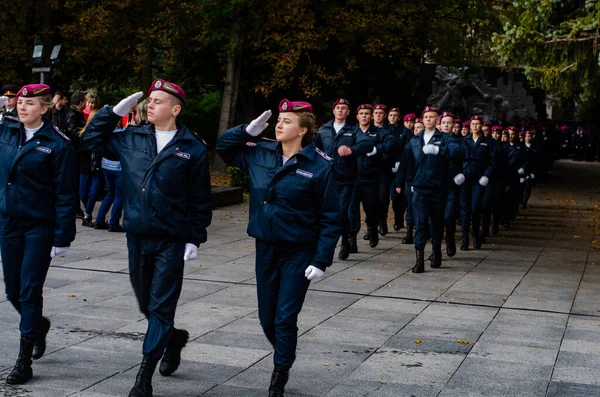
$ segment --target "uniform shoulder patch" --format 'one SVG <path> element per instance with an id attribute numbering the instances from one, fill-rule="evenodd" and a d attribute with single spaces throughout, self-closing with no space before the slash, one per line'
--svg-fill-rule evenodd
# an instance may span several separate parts
<path id="1" fill-rule="evenodd" d="M 208 146 L 205 140 L 201 138 L 199 134 L 193 131 L 192 132 L 192 133 L 196 139 L 203 143 L 206 147 Z"/>
<path id="2" fill-rule="evenodd" d="M 328 161 L 333 161 L 333 159 L 320 149 L 319 148 L 315 148 L 315 152 L 322 157 Z"/>
<path id="3" fill-rule="evenodd" d="M 278 142 L 274 139 L 263 137 L 261 137 L 261 141 L 262 140 L 269 142 Z"/>
<path id="4" fill-rule="evenodd" d="M 4 121 L 20 122 L 19 118 L 15 117 L 11 115 L 6 115 L 3 120 Z"/>
<path id="5" fill-rule="evenodd" d="M 54 130 L 63 138 L 67 141 L 71 141 L 70 138 L 61 131 L 60 130 L 58 127 L 54 126 L 53 125 Z"/>

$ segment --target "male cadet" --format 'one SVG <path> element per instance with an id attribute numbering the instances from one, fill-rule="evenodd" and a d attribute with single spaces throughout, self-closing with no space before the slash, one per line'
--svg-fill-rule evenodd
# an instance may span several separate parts
<path id="1" fill-rule="evenodd" d="M 425 129 L 425 125 L 423 121 L 423 118 L 417 118 L 415 121 L 413 133 L 413 135 L 416 135 L 423 131 Z"/>
<path id="2" fill-rule="evenodd" d="M 517 156 L 518 178 L 516 175 L 510 190 L 509 193 L 510 208 L 509 217 L 509 222 L 514 222 L 516 218 L 523 193 L 525 180 L 526 168 L 529 168 L 525 157 L 524 144 L 520 142 L 520 134 L 517 127 L 513 126 L 508 127 L 509 135 L 509 143 L 516 152 Z"/>
<path id="3" fill-rule="evenodd" d="M 349 209 L 358 174 L 357 156 L 363 155 L 373 150 L 373 143 L 357 135 L 357 130 L 346 122 L 350 112 L 348 100 L 341 98 L 334 102 L 332 108 L 334 119 L 321 126 L 315 139 L 315 145 L 333 159 L 332 165 L 339 195 L 343 226 L 341 248 L 338 255 L 339 259 L 346 260 L 351 252 L 357 253 L 356 233 L 350 236 L 350 226 Z"/>
<path id="4" fill-rule="evenodd" d="M 490 121 L 486 121 L 483 123 L 482 130 L 484 137 L 490 137 L 491 132 L 491 128 L 492 124 Z"/>
<path id="5" fill-rule="evenodd" d="M 454 136 L 460 136 L 461 125 L 462 123 L 461 119 L 457 118 L 454 119 L 454 124 L 452 132 Z"/>
<path id="6" fill-rule="evenodd" d="M 449 136 L 458 149 L 456 155 L 449 161 L 449 175 L 453 180 L 454 183 L 450 183 L 445 205 L 444 221 L 446 232 L 446 252 L 449 257 L 453 257 L 456 253 L 455 232 L 456 234 L 456 217 L 459 207 L 460 185 L 465 182 L 465 177 L 463 173 L 463 163 L 466 151 L 466 144 L 463 139 L 453 134 L 455 123 L 454 114 L 448 111 L 445 111 L 440 114 L 440 120 L 441 132 Z"/>
<path id="7" fill-rule="evenodd" d="M 190 337 L 187 331 L 174 328 L 175 311 L 182 287 L 185 261 L 196 259 L 199 245 L 207 240 L 207 228 L 212 221 L 209 167 L 206 148 L 198 137 L 177 120 L 185 100 L 185 93 L 178 85 L 157 78 L 149 89 L 148 108 L 148 124 L 141 126 L 128 126 L 123 132 L 113 133 L 116 125 L 142 97 L 142 92 L 135 93 L 112 107 L 106 106 L 99 111 L 89 124 L 83 138 L 93 152 L 116 154 L 121 160 L 125 215 L 123 227 L 127 234 L 130 278 L 141 310 L 148 319 L 148 326 L 143 345 L 143 360 L 129 397 L 152 397 L 152 375 L 161 357 L 160 372 L 162 376 L 170 376 L 180 365 L 180 353 Z"/>
<path id="8" fill-rule="evenodd" d="M 432 238 L 433 252 L 431 263 L 431 268 L 439 268 L 442 262 L 441 249 L 441 241 L 443 236 L 445 203 L 450 180 L 449 167 L 451 158 L 456 154 L 457 146 L 452 140 L 449 134 L 444 134 L 435 128 L 438 120 L 438 112 L 436 108 L 431 106 L 426 106 L 422 113 L 425 130 L 410 140 L 407 144 L 405 149 L 406 169 L 407 179 L 411 181 L 411 189 L 413 190 L 412 203 L 416 229 L 415 241 L 416 263 L 412 270 L 415 274 L 424 272 L 424 249 L 428 239 Z"/>
<path id="9" fill-rule="evenodd" d="M 465 174 L 467 178 L 466 182 L 461 186 L 460 201 L 460 217 L 462 232 L 462 240 L 461 251 L 467 251 L 469 246 L 469 234 L 472 222 L 472 228 L 471 233 L 473 237 L 475 249 L 480 249 L 482 244 L 480 239 L 481 215 L 483 200 L 485 189 L 494 173 L 496 165 L 495 148 L 490 138 L 484 137 L 482 133 L 482 117 L 479 115 L 473 115 L 470 120 L 471 135 L 465 138 L 467 145 L 467 150 L 465 160 Z"/>
<path id="10" fill-rule="evenodd" d="M 16 85 L 5 85 L 1 91 L 3 92 L 2 96 L 5 96 L 7 99 L 3 109 L 0 112 L 0 122 L 2 122 L 6 116 L 12 117 L 14 119 L 18 120 L 19 118 L 18 113 L 16 108 L 17 100 L 16 96 L 19 89 Z"/>
<path id="11" fill-rule="evenodd" d="M 468 137 L 470 133 L 470 123 L 467 121 L 466 121 L 462 123 L 461 128 L 460 135 L 464 138 Z"/>
<path id="12" fill-rule="evenodd" d="M 402 161 L 406 141 L 412 135 L 412 131 L 399 124 L 400 114 L 399 108 L 391 108 L 388 114 L 388 119 L 389 125 L 392 129 L 396 140 L 395 157 L 394 165 L 392 169 L 393 174 L 397 174 Z M 391 183 L 389 191 L 392 203 L 392 207 L 394 214 L 394 222 L 393 227 L 396 232 L 404 228 L 404 216 L 406 208 L 406 202 L 404 194 L 398 194 L 395 189 L 395 183 Z"/>
<path id="13" fill-rule="evenodd" d="M 390 198 L 390 191 L 394 175 L 394 171 L 396 160 L 396 154 L 400 140 L 396 135 L 396 129 L 386 124 L 387 119 L 386 114 L 387 106 L 383 104 L 378 104 L 374 106 L 373 115 L 373 123 L 378 133 L 380 141 L 386 147 L 381 153 L 381 167 L 380 180 L 378 192 L 378 222 L 379 226 L 378 231 L 382 236 L 388 235 L 388 230 L 387 219 L 389 210 Z"/>
<path id="14" fill-rule="evenodd" d="M 372 151 L 364 156 L 358 156 L 358 175 L 350 206 L 351 238 L 353 240 L 360 230 L 361 223 L 360 210 L 361 201 L 366 215 L 367 232 L 363 239 L 368 240 L 371 248 L 375 248 L 378 244 L 379 240 L 377 228 L 378 224 L 378 194 L 381 171 L 381 156 L 378 149 L 380 138 L 377 130 L 371 123 L 373 106 L 369 104 L 362 104 L 357 107 L 357 116 L 358 124 L 355 128 L 358 139 L 367 139 L 374 146 Z"/>

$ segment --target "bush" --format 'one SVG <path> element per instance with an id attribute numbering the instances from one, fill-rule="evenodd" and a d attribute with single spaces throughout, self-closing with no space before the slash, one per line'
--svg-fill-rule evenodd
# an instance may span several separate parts
<path id="1" fill-rule="evenodd" d="M 239 168 L 234 166 L 227 166 L 225 170 L 230 180 L 230 186 L 235 187 L 241 187 L 245 191 L 249 191 L 249 179 L 247 174 Z"/>

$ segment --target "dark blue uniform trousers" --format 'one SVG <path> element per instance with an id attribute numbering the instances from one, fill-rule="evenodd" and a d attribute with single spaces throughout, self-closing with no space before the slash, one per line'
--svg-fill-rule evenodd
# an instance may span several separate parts
<path id="1" fill-rule="evenodd" d="M 354 182 L 337 182 L 337 189 L 339 197 L 342 221 L 342 236 L 348 236 L 350 232 L 351 227 L 350 218 L 350 206 L 353 194 L 354 188 Z"/>
<path id="2" fill-rule="evenodd" d="M 481 232 L 480 231 L 482 212 L 482 205 L 485 188 L 476 181 L 471 181 L 467 180 L 461 185 L 460 196 L 460 221 L 463 235 L 468 235 L 472 221 L 473 234 Z"/>
<path id="3" fill-rule="evenodd" d="M 392 204 L 392 208 L 394 212 L 394 225 L 404 225 L 404 218 L 407 206 L 406 203 L 406 196 L 404 192 L 398 194 L 395 189 L 397 189 L 393 183 L 390 187 L 390 193 Z"/>
<path id="4" fill-rule="evenodd" d="M 407 184 L 405 184 L 403 192 L 404 194 L 406 205 L 406 221 L 407 225 L 414 226 L 414 220 L 412 204 L 412 196 L 413 194 L 411 186 Z"/>
<path id="5" fill-rule="evenodd" d="M 424 249 L 430 236 L 433 244 L 441 244 L 444 226 L 444 215 L 447 191 L 441 190 L 414 188 L 414 192 L 412 192 L 412 208 L 414 216 L 416 232 L 415 233 L 415 249 Z"/>
<path id="6" fill-rule="evenodd" d="M 500 189 L 501 185 L 498 181 L 490 180 L 487 187 L 485 187 L 484 192 L 482 204 L 482 230 L 486 235 L 489 234 L 489 229 L 491 222 L 492 212 L 497 204 Z"/>
<path id="7" fill-rule="evenodd" d="M 445 225 L 446 231 L 446 237 L 450 236 L 454 237 L 456 232 L 456 228 L 457 210 L 459 205 L 460 187 L 454 187 L 449 189 L 446 200 L 444 218 Z"/>
<path id="8" fill-rule="evenodd" d="M 4 276 L 5 287 L 7 298 L 21 315 L 20 326 L 21 337 L 32 340 L 38 337 L 43 307 L 43 287 L 51 260 L 50 254 L 54 238 L 54 224 L 38 224 L 26 219 L 9 217 L 5 215 L 0 215 L 0 246 Z"/>
<path id="9" fill-rule="evenodd" d="M 362 202 L 366 217 L 367 226 L 377 232 L 377 228 L 379 220 L 378 213 L 378 205 L 379 179 L 375 180 L 370 180 L 358 179 L 356 183 L 350 207 L 350 213 L 351 231 L 354 233 L 358 233 L 361 227 L 360 204 Z"/>
<path id="10" fill-rule="evenodd" d="M 304 273 L 314 257 L 316 249 L 299 246 L 293 243 L 273 243 L 260 240 L 256 240 L 256 273 L 259 319 L 265 335 L 274 348 L 274 364 L 291 367 L 295 360 L 298 333 L 297 322 L 310 283 L 306 278 Z"/>
<path id="11" fill-rule="evenodd" d="M 148 326 L 143 346 L 143 354 L 157 358 L 161 357 L 170 337 L 174 324 L 175 311 L 182 287 L 184 271 L 184 261 L 185 243 L 178 240 L 161 237 L 153 237 L 133 235 L 128 233 L 127 238 L 130 278 L 140 309 L 148 319 Z"/>
<path id="12" fill-rule="evenodd" d="M 379 208 L 379 222 L 382 224 L 387 222 L 388 215 L 390 202 L 391 192 L 390 192 L 394 176 L 393 172 L 392 173 L 391 169 L 382 171 L 382 174 L 380 178 L 379 189 Z"/>

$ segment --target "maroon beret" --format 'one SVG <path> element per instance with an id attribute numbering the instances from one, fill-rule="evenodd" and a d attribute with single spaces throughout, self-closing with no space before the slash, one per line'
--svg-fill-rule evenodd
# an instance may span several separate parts
<path id="1" fill-rule="evenodd" d="M 423 123 L 423 119 L 421 118 L 416 118 L 415 123 Z"/>
<path id="2" fill-rule="evenodd" d="M 370 104 L 362 104 L 357 107 L 357 112 L 363 109 L 367 109 L 372 110 L 373 108 L 374 107 Z"/>
<path id="3" fill-rule="evenodd" d="M 454 118 L 456 119 L 454 120 L 456 124 L 461 124 L 462 122 L 462 120 L 458 118 Z"/>
<path id="4" fill-rule="evenodd" d="M 406 121 L 415 121 L 416 119 L 416 115 L 412 113 L 405 115 L 403 120 Z"/>
<path id="5" fill-rule="evenodd" d="M 492 125 L 491 121 L 485 121 L 484 124 L 486 126 L 492 126 Z"/>
<path id="6" fill-rule="evenodd" d="M 425 106 L 425 107 L 422 112 L 422 116 L 423 115 L 428 112 L 435 112 L 436 114 L 438 113 L 438 109 L 436 107 L 432 106 Z"/>
<path id="7" fill-rule="evenodd" d="M 470 123 L 466 121 L 462 123 L 462 127 L 464 128 L 466 127 L 468 128 L 470 124 Z"/>
<path id="8" fill-rule="evenodd" d="M 375 110 L 380 109 L 385 111 L 387 108 L 388 107 L 384 104 L 376 104 L 374 108 Z"/>
<path id="9" fill-rule="evenodd" d="M 492 128 L 491 126 L 491 131 L 502 131 L 502 127 L 500 126 L 493 126 Z"/>
<path id="10" fill-rule="evenodd" d="M 480 115 L 473 115 L 470 119 L 469 121 L 483 121 L 483 117 Z"/>
<path id="11" fill-rule="evenodd" d="M 312 106 L 310 103 L 301 101 L 292 102 L 287 99 L 283 99 L 279 104 L 279 112 L 312 112 Z"/>
<path id="12" fill-rule="evenodd" d="M 399 114 L 400 110 L 400 109 L 395 107 L 393 109 L 392 107 L 389 111 L 389 113 L 394 112 L 398 112 Z"/>
<path id="13" fill-rule="evenodd" d="M 349 108 L 350 104 L 349 101 L 343 98 L 339 98 L 333 103 L 332 108 L 333 109 L 338 105 L 347 105 Z"/>
<path id="14" fill-rule="evenodd" d="M 163 79 L 156 79 L 152 84 L 148 92 L 148 96 L 152 91 L 163 91 L 177 98 L 183 102 L 185 102 L 185 93 L 183 89 L 177 85 L 173 83 L 167 81 Z"/>
<path id="15" fill-rule="evenodd" d="M 50 94 L 51 90 L 49 86 L 44 84 L 31 84 L 22 87 L 17 94 L 17 97 L 35 97 Z"/>
<path id="16" fill-rule="evenodd" d="M 446 117 L 450 117 L 454 119 L 455 117 L 455 116 L 452 112 L 446 111 L 445 111 L 441 113 L 440 116 L 442 118 Z"/>

